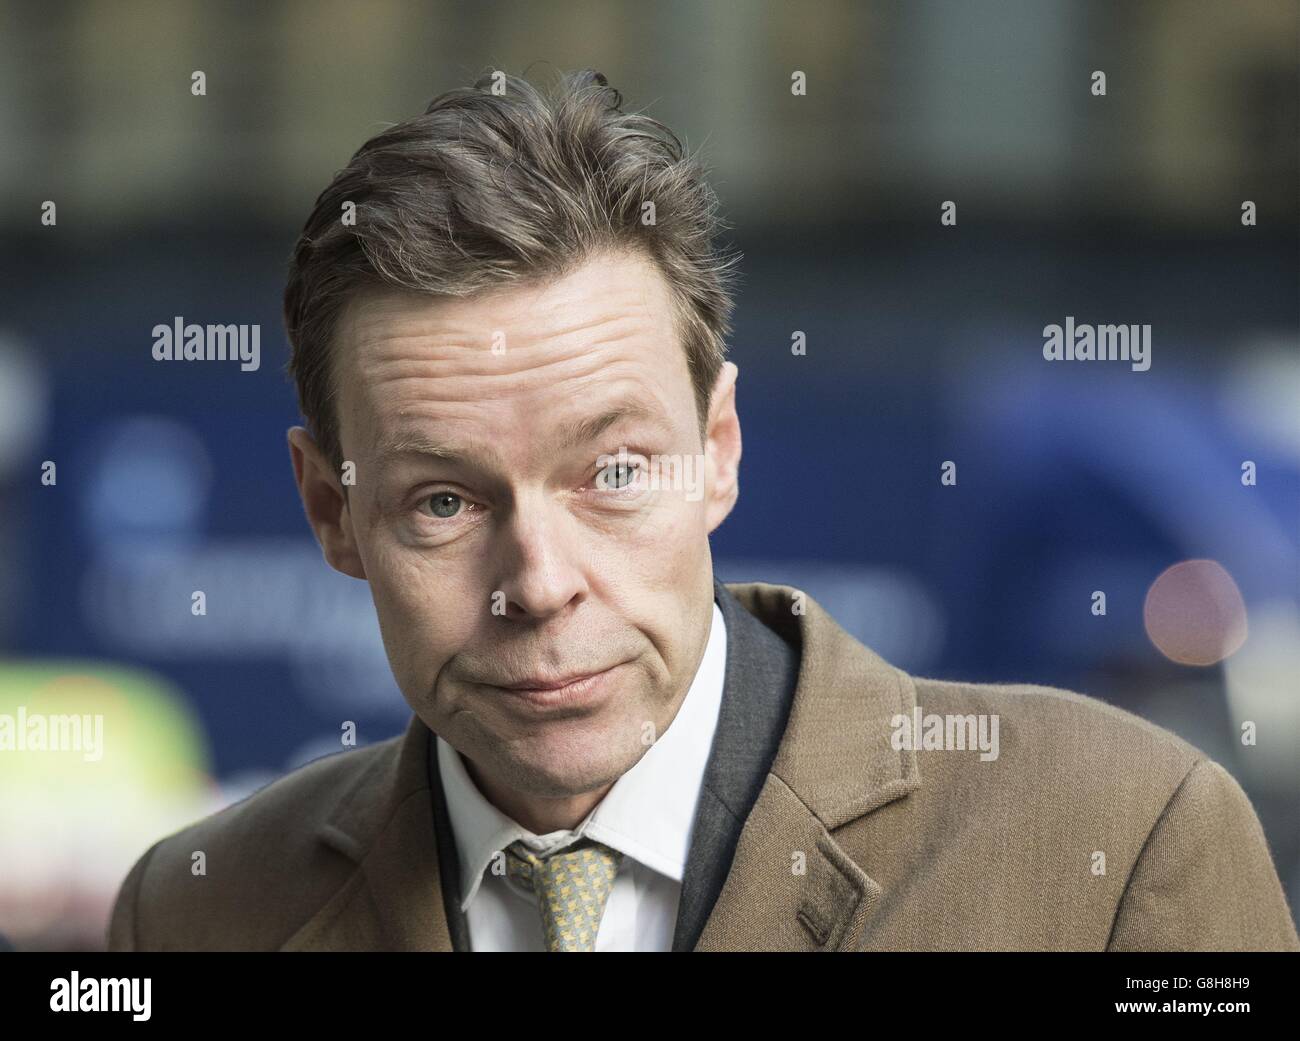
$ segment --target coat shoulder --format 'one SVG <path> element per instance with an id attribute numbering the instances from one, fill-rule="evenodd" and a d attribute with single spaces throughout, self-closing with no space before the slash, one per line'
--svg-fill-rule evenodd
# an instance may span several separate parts
<path id="1" fill-rule="evenodd" d="M 915 751 L 922 786 L 891 815 L 881 814 L 878 833 L 863 829 L 863 849 L 883 846 L 927 851 L 935 877 L 951 872 L 951 885 L 961 887 L 977 862 L 986 877 L 1033 878 L 1033 885 L 1013 887 L 1015 905 L 1035 912 L 1014 929 L 1002 918 L 1003 931 L 982 938 L 993 949 L 1041 948 L 1163 950 L 1296 950 L 1299 943 L 1263 830 L 1248 797 L 1231 773 L 1195 746 L 1166 729 L 1091 696 L 1045 686 L 976 684 L 911 678 L 923 717 L 986 718 L 991 722 L 979 735 L 997 733 L 995 757 L 942 748 Z M 968 938 L 953 933 L 937 945 L 962 946 Z M 990 888 L 988 898 L 995 904 L 1001 893 Z"/>
<path id="2" fill-rule="evenodd" d="M 357 866 L 345 853 L 355 853 L 353 838 L 339 832 L 332 843 L 320 841 L 322 832 L 329 834 L 330 817 L 380 790 L 395 767 L 401 736 L 311 761 L 235 803 L 159 840 L 140 857 L 121 887 L 109 929 L 110 950 L 276 949 L 347 880 Z"/>
<path id="3" fill-rule="evenodd" d="M 1144 835 L 1149 832 L 1183 784 L 1198 766 L 1217 766 L 1205 753 L 1169 730 L 1094 697 L 1059 688 L 1029 684 L 980 684 L 913 678 L 916 703 L 923 715 L 988 721 L 978 735 L 992 735 L 993 755 L 917 749 L 919 770 L 931 791 L 963 789 L 1014 798 L 1026 813 L 1067 826 L 1089 829 L 1100 821 L 1121 822 Z"/>
<path id="4" fill-rule="evenodd" d="M 1045 685 L 970 683 L 912 677 L 917 703 L 925 714 L 997 717 L 1000 742 L 999 758 L 1009 755 L 1006 767 L 1021 766 L 1039 773 L 1048 767 L 1055 776 L 1065 778 L 1082 773 L 1116 773 L 1131 783 L 1135 779 L 1132 770 L 1139 769 L 1141 777 L 1169 796 L 1196 763 L 1207 758 L 1202 751 L 1167 729 L 1093 696 Z"/>

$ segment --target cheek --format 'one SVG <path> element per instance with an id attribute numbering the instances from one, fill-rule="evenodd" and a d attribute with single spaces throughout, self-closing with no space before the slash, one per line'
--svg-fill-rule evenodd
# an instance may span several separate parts
<path id="1" fill-rule="evenodd" d="M 697 572 L 705 566 L 709 551 L 704 502 L 689 500 L 678 492 L 667 492 L 648 509 L 632 518 L 628 518 L 592 539 L 593 561 L 599 574 L 618 579 L 618 583 L 641 588 L 667 600 L 693 598 L 698 591 L 694 582 Z"/>
<path id="2" fill-rule="evenodd" d="M 688 596 L 693 595 L 688 583 L 696 572 L 683 569 L 707 558 L 709 550 L 706 505 L 704 501 L 690 501 L 679 495 L 671 504 L 670 515 L 662 531 L 656 533 L 656 542 L 663 569 L 677 572 L 686 588 L 678 588 L 681 593 Z"/>
<path id="3" fill-rule="evenodd" d="M 649 639 L 663 663 L 656 670 L 660 684 L 674 685 L 695 660 L 701 630 L 706 635 L 712 600 L 712 572 L 703 503 L 678 498 L 657 510 L 654 518 L 637 527 L 635 535 L 611 540 L 603 548 L 597 585 L 606 600 Z"/>
<path id="4" fill-rule="evenodd" d="M 366 571 L 388 657 L 400 679 L 410 677 L 425 684 L 471 635 L 475 627 L 475 606 L 470 603 L 468 590 L 425 555 L 399 545 L 372 545 L 368 549 Z"/>

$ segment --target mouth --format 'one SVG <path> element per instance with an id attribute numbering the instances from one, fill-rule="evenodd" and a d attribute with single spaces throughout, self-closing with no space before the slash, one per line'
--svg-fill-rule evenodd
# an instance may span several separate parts
<path id="1" fill-rule="evenodd" d="M 533 710 L 548 711 L 562 709 L 570 710 L 591 708 L 603 701 L 612 691 L 611 675 L 623 666 L 619 664 L 600 671 L 553 677 L 536 676 L 526 678 L 518 683 L 489 685 L 509 696 L 511 702 Z"/>

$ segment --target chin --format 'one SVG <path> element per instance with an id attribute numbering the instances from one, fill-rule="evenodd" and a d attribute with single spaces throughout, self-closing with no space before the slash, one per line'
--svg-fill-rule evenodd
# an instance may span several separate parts
<path id="1" fill-rule="evenodd" d="M 499 776 L 507 777 L 512 788 L 545 798 L 563 798 L 583 794 L 611 784 L 638 762 L 648 749 L 638 741 L 617 743 L 601 728 L 586 732 L 530 738 L 514 744 L 506 755 L 497 754 Z"/>

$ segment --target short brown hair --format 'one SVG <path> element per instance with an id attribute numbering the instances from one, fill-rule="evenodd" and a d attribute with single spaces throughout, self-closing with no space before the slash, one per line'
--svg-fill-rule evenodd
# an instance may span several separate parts
<path id="1" fill-rule="evenodd" d="M 357 289 L 375 285 L 457 298 L 506 284 L 560 275 L 605 248 L 638 249 L 654 261 L 668 283 L 703 430 L 713 385 L 724 360 L 733 302 L 731 285 L 739 253 L 723 255 L 713 241 L 723 224 L 700 163 L 665 125 L 643 114 L 622 112 L 622 95 L 597 71 L 566 74 L 548 96 L 522 78 L 494 72 L 434 99 L 421 116 L 402 122 L 367 141 L 320 195 L 293 251 L 284 298 L 284 317 L 292 351 L 288 369 L 296 383 L 300 408 L 319 446 L 335 466 L 342 462 L 331 372 L 331 346 L 342 308 Z M 342 221 L 346 203 L 355 204 L 355 224 Z M 653 222 L 643 222 L 645 203 L 653 203 Z"/>

